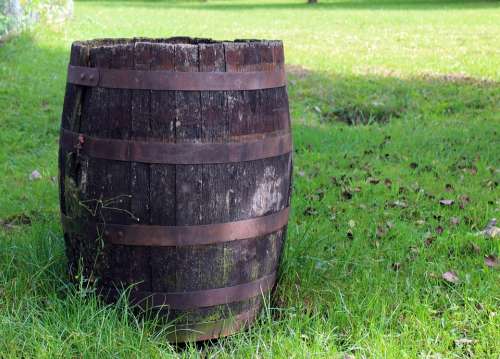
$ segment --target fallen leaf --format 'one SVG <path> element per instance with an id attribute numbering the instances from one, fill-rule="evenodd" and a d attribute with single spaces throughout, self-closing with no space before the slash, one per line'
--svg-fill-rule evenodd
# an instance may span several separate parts
<path id="1" fill-rule="evenodd" d="M 450 223 L 455 226 L 459 225 L 460 221 L 461 220 L 457 217 L 451 217 L 450 219 Z"/>
<path id="2" fill-rule="evenodd" d="M 455 346 L 459 346 L 468 345 L 474 344 L 476 341 L 472 339 L 466 338 L 463 338 L 455 340 L 454 341 Z"/>
<path id="3" fill-rule="evenodd" d="M 497 221 L 496 218 L 491 219 L 485 228 L 485 229 L 477 233 L 476 235 L 483 235 L 488 238 L 495 238 L 500 235 L 500 228 L 496 226 Z"/>
<path id="4" fill-rule="evenodd" d="M 428 232 L 425 237 L 425 239 L 424 243 L 426 246 L 430 246 L 436 239 L 436 237 L 431 235 L 431 234 L 432 233 Z"/>
<path id="5" fill-rule="evenodd" d="M 30 181 L 37 180 L 41 179 L 42 177 L 41 173 L 37 170 L 33 170 L 35 171 L 32 171 L 29 177 Z"/>
<path id="6" fill-rule="evenodd" d="M 497 256 L 492 254 L 493 255 L 489 255 L 485 256 L 484 261 L 485 265 L 491 268 L 495 268 L 499 266 L 499 265 L 498 257 Z"/>
<path id="7" fill-rule="evenodd" d="M 408 206 L 407 202 L 403 201 L 395 200 L 397 201 L 392 202 L 391 205 L 392 207 L 407 208 Z"/>
<path id="8" fill-rule="evenodd" d="M 497 238 L 495 237 L 500 236 L 500 228 L 498 227 L 491 227 L 487 232 L 487 237 L 492 238 Z"/>
<path id="9" fill-rule="evenodd" d="M 469 173 L 473 175 L 476 175 L 477 173 L 477 167 L 473 166 L 470 167 L 461 169 L 465 172 L 468 173 Z"/>
<path id="10" fill-rule="evenodd" d="M 454 200 L 448 199 L 443 199 L 438 202 L 443 206 L 450 206 L 454 204 Z"/>
<path id="11" fill-rule="evenodd" d="M 380 179 L 372 177 L 368 177 L 366 180 L 367 183 L 374 184 L 378 184 L 380 181 Z"/>
<path id="12" fill-rule="evenodd" d="M 376 233 L 376 237 L 379 238 L 383 238 L 387 233 L 387 229 L 383 226 L 377 226 Z"/>
<path id="13" fill-rule="evenodd" d="M 460 209 L 464 209 L 465 205 L 469 203 L 470 203 L 470 197 L 466 195 L 460 195 L 458 198 L 458 199 L 460 203 L 459 205 Z"/>
<path id="14" fill-rule="evenodd" d="M 347 189 L 346 188 L 343 192 L 342 190 L 342 197 L 347 200 L 350 200 L 352 197 L 353 196 L 351 192 Z"/>
<path id="15" fill-rule="evenodd" d="M 442 278 L 446 281 L 453 284 L 457 284 L 460 281 L 458 275 L 453 271 L 448 271 L 442 274 Z"/>

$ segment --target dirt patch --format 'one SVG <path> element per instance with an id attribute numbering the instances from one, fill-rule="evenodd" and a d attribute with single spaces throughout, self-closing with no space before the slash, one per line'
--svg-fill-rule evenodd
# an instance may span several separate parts
<path id="1" fill-rule="evenodd" d="M 286 70 L 287 74 L 294 76 L 300 79 L 303 79 L 311 75 L 314 72 L 300 65 L 286 65 Z"/>
<path id="2" fill-rule="evenodd" d="M 451 83 L 462 84 L 474 85 L 491 86 L 496 86 L 500 85 L 499 83 L 491 79 L 485 78 L 480 78 L 471 76 L 461 73 L 456 73 L 442 74 L 429 72 L 421 75 L 421 79 L 429 81 L 447 82 Z"/>
<path id="3" fill-rule="evenodd" d="M 404 80 L 408 80 L 436 82 L 446 82 L 464 85 L 500 86 L 500 84 L 496 81 L 489 78 L 472 76 L 462 73 L 446 73 L 446 74 L 434 72 L 424 72 L 420 74 L 406 76 L 401 72 L 397 70 L 380 67 L 367 67 L 369 68 L 362 69 L 360 73 L 361 75 L 376 76 L 384 78 L 396 78 Z"/>

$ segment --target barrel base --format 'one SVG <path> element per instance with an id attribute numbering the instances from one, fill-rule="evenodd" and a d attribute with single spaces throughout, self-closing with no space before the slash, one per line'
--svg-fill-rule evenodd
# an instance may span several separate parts
<path id="1" fill-rule="evenodd" d="M 247 311 L 246 311 L 227 319 L 216 321 L 201 323 L 195 323 L 187 325 L 177 326 L 174 325 L 174 329 L 171 333 L 167 335 L 167 340 L 172 343 L 191 342 L 209 340 L 229 336 L 247 328 L 254 322 L 260 312 L 259 308 L 253 308 Z"/>

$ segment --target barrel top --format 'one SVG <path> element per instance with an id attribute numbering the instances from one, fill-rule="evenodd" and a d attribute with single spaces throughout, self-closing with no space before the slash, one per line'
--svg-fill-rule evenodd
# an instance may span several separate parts
<path id="1" fill-rule="evenodd" d="M 167 44 L 186 45 L 215 44 L 254 44 L 252 45 L 261 44 L 266 44 L 270 46 L 282 46 L 282 40 L 251 39 L 220 40 L 215 40 L 208 38 L 177 37 L 163 38 L 155 38 L 137 37 L 135 38 L 107 38 L 95 39 L 80 41 L 80 40 L 73 42 L 73 45 L 91 48 L 104 47 L 110 47 L 128 45 L 132 45 L 138 43 Z"/>

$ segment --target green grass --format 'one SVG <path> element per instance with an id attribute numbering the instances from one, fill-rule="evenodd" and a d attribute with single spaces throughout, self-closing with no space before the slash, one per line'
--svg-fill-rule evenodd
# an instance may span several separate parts
<path id="1" fill-rule="evenodd" d="M 316 6 L 305 5 L 305 0 L 233 1 L 200 2 L 120 1 L 76 2 L 74 20 L 60 26 L 42 26 L 0 46 L 0 347 L 0 357 L 115 357 L 210 356 L 233 357 L 342 357 L 346 353 L 361 357 L 413 358 L 500 357 L 500 269 L 486 267 L 483 256 L 500 253 L 500 241 L 474 235 L 492 218 L 499 217 L 500 123 L 500 3 L 493 1 L 322 1 Z M 294 128 L 295 158 L 293 210 L 278 293 L 252 329 L 209 345 L 174 348 L 164 340 L 167 329 L 134 317 L 124 303 L 116 307 L 100 305 L 87 287 L 67 285 L 62 237 L 58 214 L 56 151 L 69 47 L 73 40 L 99 37 L 171 36 L 176 34 L 219 38 L 276 38 L 285 40 L 287 63 L 292 65 L 289 86 Z M 456 270 L 461 282 L 452 286 L 441 279 L 442 272 Z M 31 182 L 28 176 L 36 168 L 43 177 Z M 440 206 L 439 199 L 455 199 L 451 207 Z M 475 342 L 459 345 L 454 341 L 467 337 Z M 370 177 L 381 180 L 377 185 L 366 180 Z M 451 223 L 453 216 L 459 219 L 458 226 Z"/>

